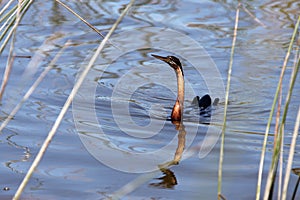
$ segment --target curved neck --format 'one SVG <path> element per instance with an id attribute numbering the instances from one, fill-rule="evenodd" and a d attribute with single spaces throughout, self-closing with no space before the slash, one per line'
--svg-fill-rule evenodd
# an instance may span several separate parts
<path id="1" fill-rule="evenodd" d="M 181 106 L 183 110 L 184 96 L 184 78 L 182 74 L 181 70 L 176 70 L 177 80 L 177 98 L 179 101 L 181 105 Z"/>
<path id="2" fill-rule="evenodd" d="M 173 107 L 172 113 L 171 115 L 171 119 L 175 121 L 181 121 L 183 112 L 184 98 L 184 78 L 180 69 L 178 69 L 174 71 L 176 71 L 177 81 L 177 99 Z"/>

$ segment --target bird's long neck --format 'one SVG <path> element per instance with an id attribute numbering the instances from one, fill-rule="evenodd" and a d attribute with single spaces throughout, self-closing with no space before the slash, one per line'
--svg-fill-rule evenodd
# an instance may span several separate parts
<path id="1" fill-rule="evenodd" d="M 178 89 L 177 91 L 178 95 L 177 93 L 177 98 L 181 104 L 183 109 L 184 97 L 184 76 L 183 76 L 181 71 L 177 72 L 176 70 L 177 80 L 177 89 Z"/>
<path id="2" fill-rule="evenodd" d="M 174 106 L 173 107 L 172 113 L 171 115 L 171 119 L 175 121 L 181 121 L 183 112 L 184 98 L 184 77 L 181 71 L 181 70 L 178 69 L 174 71 L 176 71 L 177 81 L 177 99 Z"/>

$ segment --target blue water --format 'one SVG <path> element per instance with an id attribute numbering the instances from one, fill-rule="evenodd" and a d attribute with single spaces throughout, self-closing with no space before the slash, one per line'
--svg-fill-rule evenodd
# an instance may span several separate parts
<path id="1" fill-rule="evenodd" d="M 219 134 L 221 129 L 224 101 L 224 88 L 226 84 L 237 2 L 191 1 L 139 1 L 132 7 L 118 27 L 110 42 L 103 51 L 91 71 L 76 99 L 77 104 L 70 107 L 63 120 L 43 159 L 22 194 L 22 199 L 105 199 L 118 196 L 122 199 L 217 199 L 217 193 L 220 144 Z M 14 118 L 0 134 L 0 176 L 0 199 L 11 199 L 35 157 L 72 89 L 79 73 L 87 64 L 102 38 L 60 5 L 49 1 L 35 1 L 23 19 L 17 33 L 15 54 L 31 58 L 16 58 L 1 106 L 1 121 L 22 97 L 33 82 L 68 40 L 73 44 L 63 52 L 55 65 Z M 265 25 L 255 21 L 245 10 L 241 9 L 232 73 L 225 140 L 222 193 L 228 199 L 255 199 L 257 175 L 264 133 L 282 65 L 297 17 L 299 8 L 299 1 L 261 1 L 242 4 Z M 176 75 L 170 67 L 152 57 L 153 53 L 161 55 L 175 55 L 182 60 L 186 83 L 184 122 L 186 134 L 186 150 L 180 163 L 170 168 L 169 176 L 178 183 L 168 186 L 160 183 L 164 174 L 158 170 L 157 165 L 172 160 L 177 146 L 177 137 L 179 132 L 169 119 L 172 107 L 176 98 Z M 90 1 L 66 2 L 70 7 L 105 34 L 116 20 L 128 2 Z M 286 163 L 292 133 L 299 104 L 300 90 L 298 77 L 295 86 L 285 128 L 284 151 L 284 168 Z M 213 108 L 211 119 L 199 118 L 197 111 L 190 104 L 196 95 L 202 96 L 207 93 L 220 100 L 219 105 Z M 268 141 L 263 180 L 263 190 L 271 158 L 272 136 Z M 286 96 L 293 63 L 291 58 L 283 83 L 283 101 Z M 203 157 L 199 156 L 206 135 L 213 139 L 205 144 L 212 148 Z M 2 54 L 0 71 L 3 75 L 8 53 L 8 48 Z M 291 174 L 288 198 L 291 198 L 297 177 Z M 299 148 L 297 144 L 293 167 L 299 167 Z M 275 123 L 273 119 L 271 133 Z M 1 189 L 8 187 L 8 192 Z"/>

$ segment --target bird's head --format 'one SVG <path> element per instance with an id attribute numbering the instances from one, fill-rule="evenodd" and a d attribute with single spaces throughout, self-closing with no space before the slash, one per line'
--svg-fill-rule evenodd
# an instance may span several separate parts
<path id="1" fill-rule="evenodd" d="M 165 57 L 156 55 L 155 54 L 151 54 L 152 56 L 169 64 L 173 69 L 177 71 L 177 70 L 181 70 L 180 71 L 182 74 L 184 76 L 181 63 L 179 59 L 177 57 L 173 56 L 169 56 Z"/>

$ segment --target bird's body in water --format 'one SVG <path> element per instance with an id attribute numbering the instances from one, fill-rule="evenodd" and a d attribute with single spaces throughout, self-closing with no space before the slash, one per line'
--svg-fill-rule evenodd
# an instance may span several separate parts
<path id="1" fill-rule="evenodd" d="M 199 96 L 197 96 L 193 99 L 192 104 L 195 105 L 199 106 L 200 110 L 203 110 L 210 106 L 212 101 L 211 102 L 211 97 L 207 94 L 202 97 L 200 99 Z"/>
<path id="2" fill-rule="evenodd" d="M 184 75 L 181 63 L 179 59 L 173 56 L 170 56 L 164 57 L 152 54 L 152 56 L 169 64 L 175 71 L 177 78 L 177 86 L 178 90 L 177 93 L 177 98 L 172 110 L 171 119 L 173 121 L 181 121 L 182 119 L 183 112 L 184 94 Z M 201 109 L 205 109 L 210 106 L 211 106 L 211 99 L 209 95 L 205 95 L 201 99 L 197 96 L 194 100 L 194 102 L 196 98 L 201 111 Z"/>

